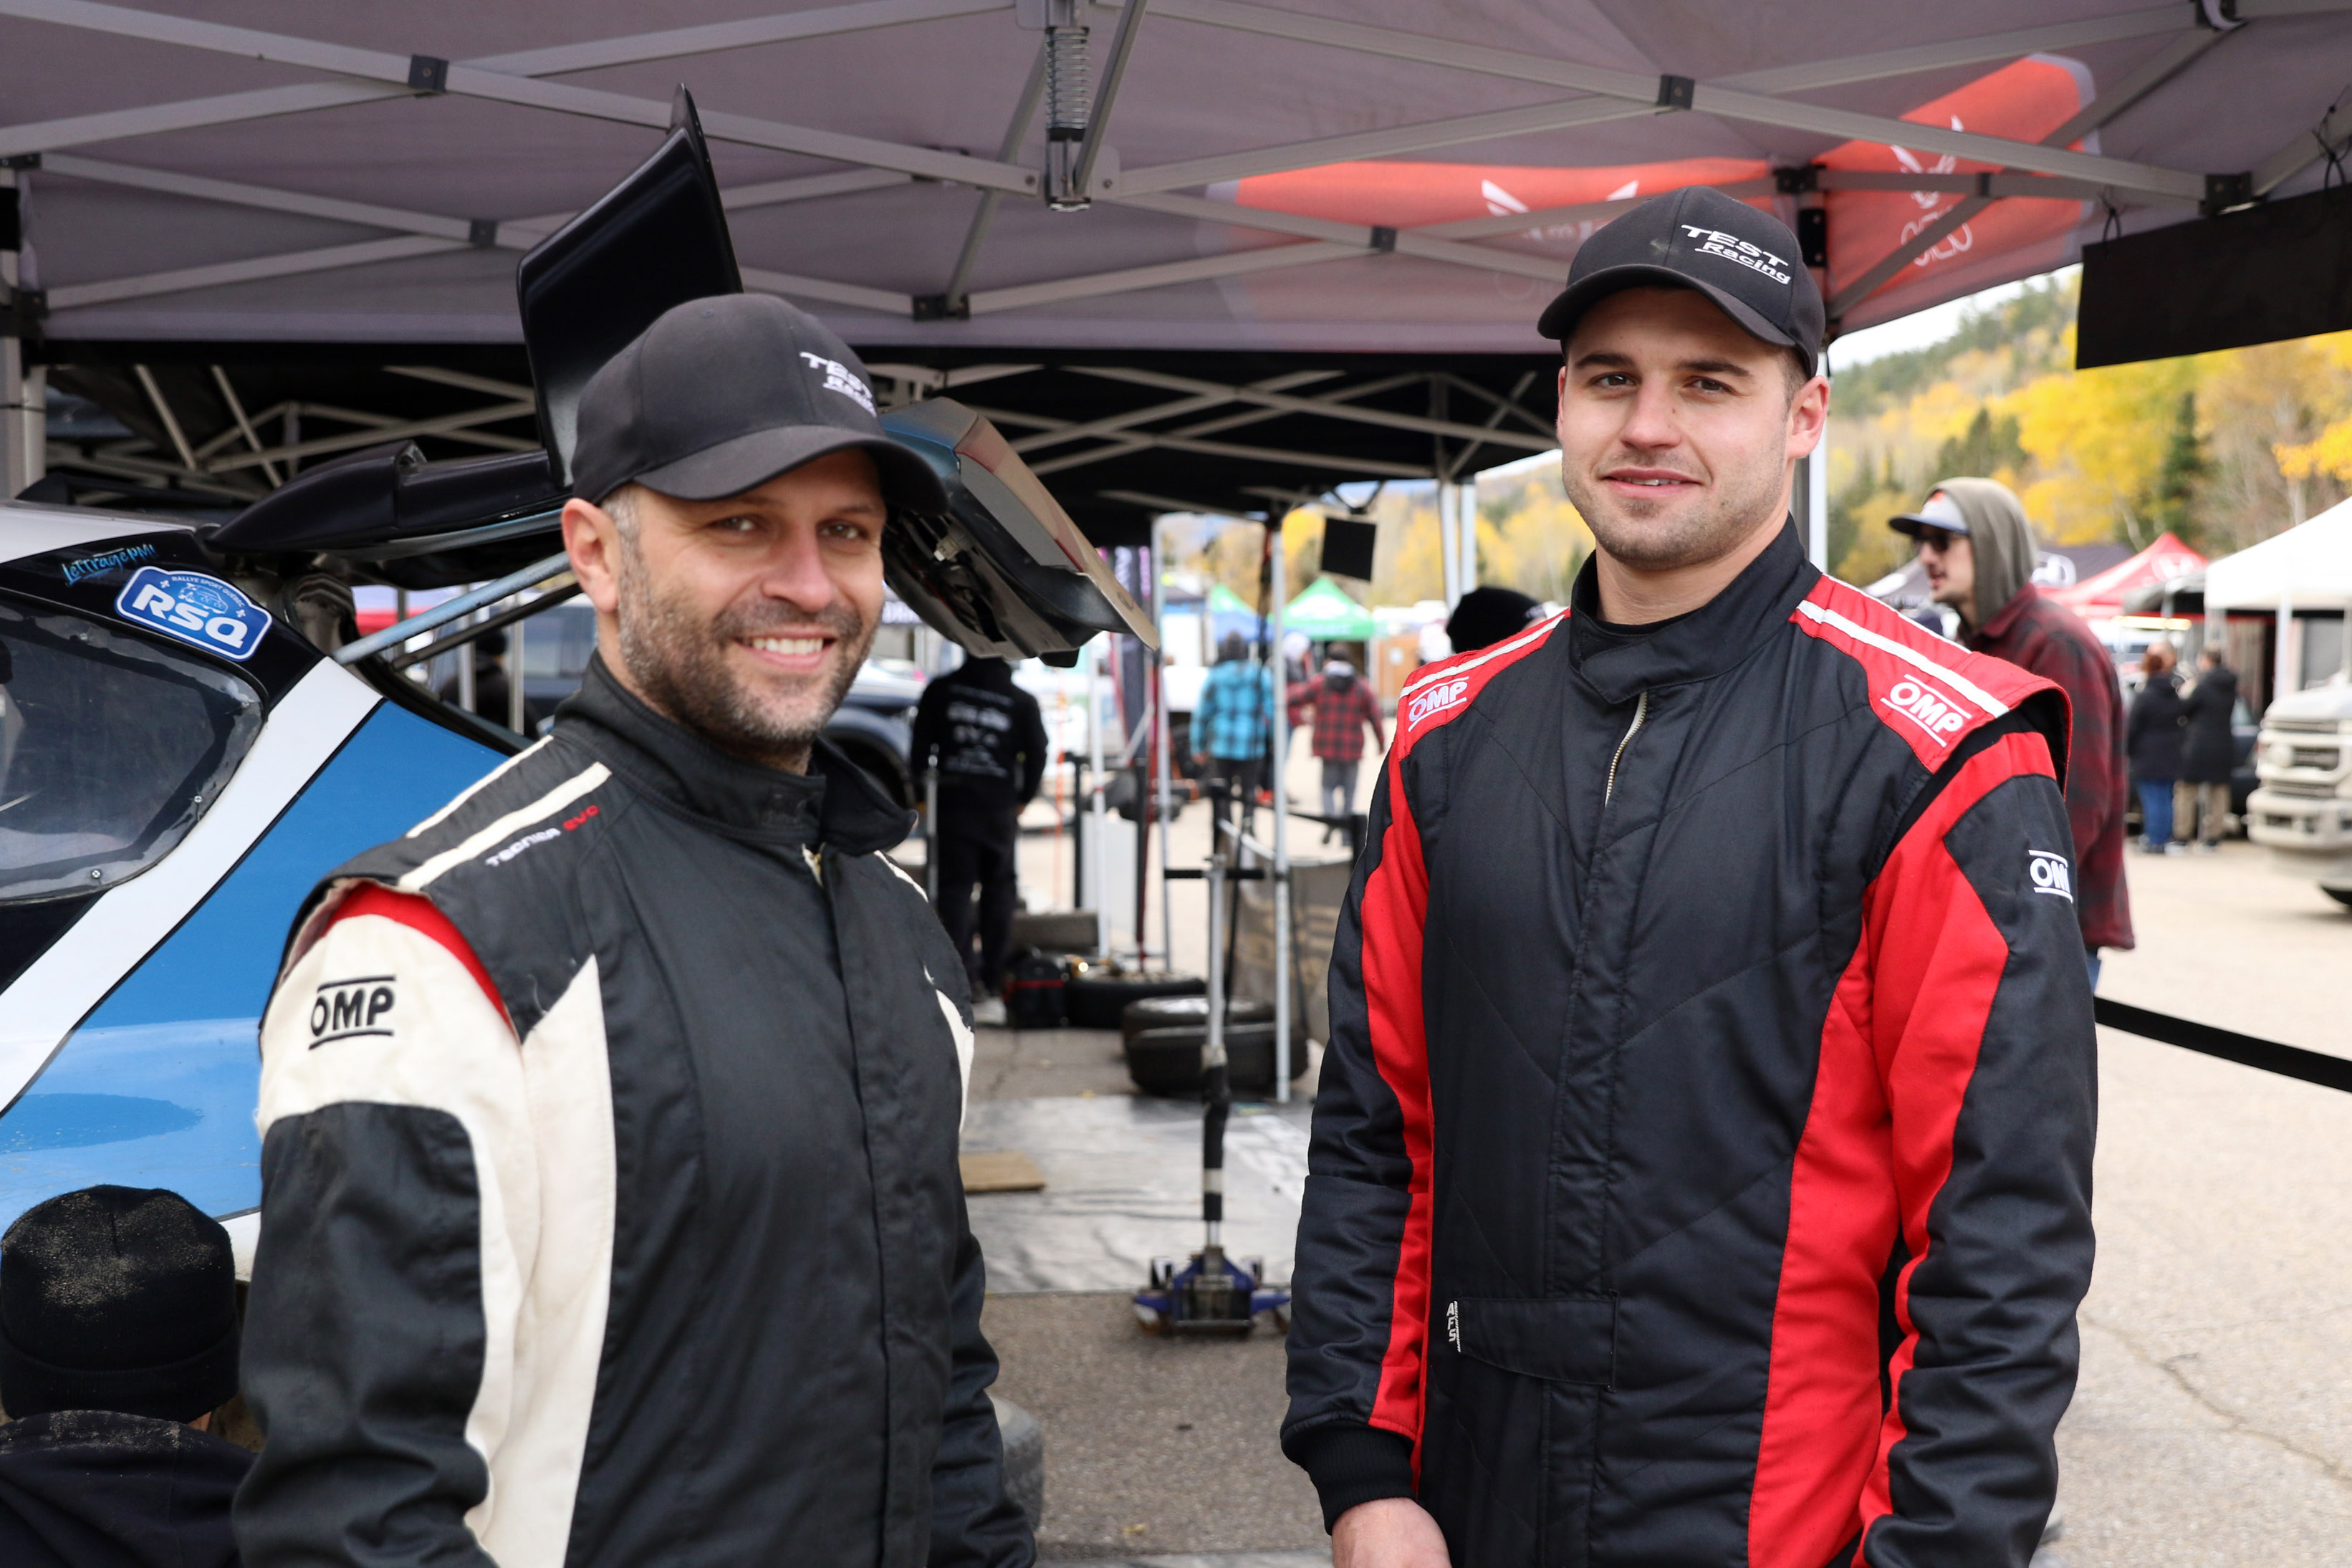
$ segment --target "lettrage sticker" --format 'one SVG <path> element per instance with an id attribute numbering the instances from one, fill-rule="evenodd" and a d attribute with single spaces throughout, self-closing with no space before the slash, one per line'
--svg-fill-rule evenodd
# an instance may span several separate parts
<path id="1" fill-rule="evenodd" d="M 117 612 L 129 621 L 210 653 L 240 662 L 249 659 L 261 643 L 268 626 L 268 615 L 231 583 L 204 573 L 165 570 L 148 564 L 135 571 L 114 602 Z"/>

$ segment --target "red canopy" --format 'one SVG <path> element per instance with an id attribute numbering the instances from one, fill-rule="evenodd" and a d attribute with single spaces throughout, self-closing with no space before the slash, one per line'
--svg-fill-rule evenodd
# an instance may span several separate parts
<path id="1" fill-rule="evenodd" d="M 2206 558 L 2188 547 L 2168 530 L 2143 550 L 2115 566 L 2069 588 L 2045 591 L 2046 596 L 2070 607 L 2089 620 L 2123 614 L 2123 600 L 2133 591 L 2187 574 L 2207 565 Z"/>

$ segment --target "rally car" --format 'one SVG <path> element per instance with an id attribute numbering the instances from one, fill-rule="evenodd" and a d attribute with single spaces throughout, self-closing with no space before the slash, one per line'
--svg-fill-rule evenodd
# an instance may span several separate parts
<path id="1" fill-rule="evenodd" d="M 520 737 L 437 699 L 403 670 L 572 596 L 558 532 L 578 390 L 604 359 L 675 302 L 739 287 L 714 181 L 688 104 L 655 159 L 522 262 L 518 287 L 547 440 L 544 451 L 442 464 L 398 444 L 310 470 L 224 524 L 198 526 L 81 508 L 0 503 L 0 1228 L 43 1197 L 100 1182 L 172 1188 L 225 1221 L 248 1249 L 259 1196 L 257 1030 L 296 906 L 320 875 L 362 849 L 404 832 L 520 747 Z M 1100 631 L 1150 637 L 1150 623 L 1055 501 L 983 418 L 942 399 L 893 412 L 887 427 L 941 475 L 951 502 L 940 515 L 898 517 L 886 534 L 887 578 L 897 595 L 938 630 L 976 653 L 1066 660 Z M 488 582 L 405 622 L 362 638 L 352 609 L 354 585 L 441 589 Z"/>

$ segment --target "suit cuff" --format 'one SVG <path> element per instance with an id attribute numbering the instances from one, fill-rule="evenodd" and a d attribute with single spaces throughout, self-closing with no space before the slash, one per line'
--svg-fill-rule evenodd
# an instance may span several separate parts
<path id="1" fill-rule="evenodd" d="M 1362 1503 L 1392 1497 L 1412 1498 L 1416 1495 L 1412 1441 L 1398 1434 L 1355 1423 L 1333 1423 L 1296 1433 L 1284 1441 L 1286 1454 L 1307 1471 L 1319 1497 L 1327 1532 L 1345 1511 Z"/>

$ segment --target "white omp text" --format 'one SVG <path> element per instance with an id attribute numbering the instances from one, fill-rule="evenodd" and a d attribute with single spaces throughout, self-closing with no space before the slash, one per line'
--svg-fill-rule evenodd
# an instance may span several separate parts
<path id="1" fill-rule="evenodd" d="M 1407 727 L 1418 725 L 1432 715 L 1459 705 L 1464 701 L 1469 682 L 1466 677 L 1458 677 L 1438 683 L 1412 699 L 1407 708 Z"/>
<path id="2" fill-rule="evenodd" d="M 2070 862 L 2065 854 L 2029 849 L 2029 877 L 2036 893 L 2059 896 L 2073 902 Z"/>
<path id="3" fill-rule="evenodd" d="M 1699 243 L 1694 248 L 1697 253 L 1714 255 L 1757 272 L 1784 285 L 1791 282 L 1791 275 L 1786 270 L 1787 260 L 1734 235 L 1695 225 L 1682 225 L 1684 231 Z"/>
<path id="4" fill-rule="evenodd" d="M 1938 747 L 1948 747 L 1951 737 L 1968 726 L 1967 715 L 1956 700 L 1916 679 L 1906 677 L 1896 681 L 1882 702 L 1921 729 Z"/>

